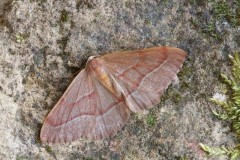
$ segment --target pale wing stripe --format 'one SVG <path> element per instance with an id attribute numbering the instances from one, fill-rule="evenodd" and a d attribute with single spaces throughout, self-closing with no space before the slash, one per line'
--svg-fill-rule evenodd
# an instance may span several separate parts
<path id="1" fill-rule="evenodd" d="M 162 68 L 162 64 L 163 65 L 167 62 L 168 58 L 167 59 L 163 61 L 164 62 L 160 64 L 159 67 L 158 67 L 153 70 L 148 74 L 144 77 L 143 78 L 137 88 L 125 98 L 128 99 L 130 95 L 137 91 L 138 91 L 139 87 L 141 87 L 142 84 L 144 80 L 150 76 L 152 73 L 153 75 L 153 71 L 154 72 L 160 68 L 161 66 Z"/>
<path id="2" fill-rule="evenodd" d="M 112 107 L 106 112 L 105 112 L 101 115 L 96 115 L 98 116 L 92 115 L 83 115 L 75 118 L 70 121 L 66 122 L 68 123 L 73 122 L 78 120 L 76 119 L 79 119 L 83 117 L 87 117 L 91 118 L 91 117 L 95 116 L 96 118 L 104 115 L 110 111 L 114 108 L 116 108 L 114 107 L 120 104 L 125 103 L 123 102 L 125 101 L 121 102 Z M 64 125 L 65 124 L 63 124 L 59 125 L 52 128 L 56 128 L 56 129 Z"/>
<path id="3" fill-rule="evenodd" d="M 104 118 L 105 113 L 110 112 L 108 111 L 113 110 L 111 109 L 115 107 L 114 106 L 111 108 L 106 112 L 104 112 L 104 114 L 98 114 L 102 116 L 101 117 L 101 118 L 103 122 L 104 126 L 100 126 L 101 133 L 104 137 L 105 135 L 104 134 L 104 130 L 107 131 L 105 119 Z M 102 107 L 103 106 L 102 103 L 100 96 L 98 99 L 100 104 L 99 106 Z M 95 88 L 98 90 L 97 86 L 99 85 L 96 84 L 95 83 Z M 96 119 L 99 119 L 100 117 L 98 116 L 97 115 Z M 100 89 L 99 94 L 100 95 L 101 95 L 100 91 L 101 91 Z M 100 86 L 102 84 L 99 83 Z M 117 103 L 115 106 L 118 105 Z M 105 87 L 104 84 L 103 86 Z M 98 109 L 100 109 L 99 107 Z"/>
<path id="4" fill-rule="evenodd" d="M 71 106 L 72 107 L 66 106 L 70 108 L 70 114 L 68 114 L 68 118 L 67 116 L 66 121 L 61 125 L 64 125 L 64 127 L 60 129 L 60 132 L 65 133 L 67 129 L 66 125 L 69 120 L 69 117 L 73 115 L 71 115 L 73 107 Z M 83 79 L 81 79 L 81 81 L 76 84 L 80 84 L 79 85 L 77 89 L 78 89 L 78 93 L 79 95 L 80 87 L 82 84 Z M 73 98 L 74 97 L 71 97 L 71 101 Z M 87 74 L 84 72 L 83 72 L 83 73 Z M 78 94 L 77 97 L 78 99 Z M 74 82 L 73 84 L 75 84 Z"/>
<path id="5" fill-rule="evenodd" d="M 127 71 L 128 71 L 132 68 L 134 67 L 128 68 L 123 71 L 124 72 L 119 72 L 119 71 L 114 69 L 114 68 L 111 67 L 113 66 L 108 66 L 108 68 L 111 68 L 115 73 L 115 74 L 111 76 L 114 77 L 114 80 L 118 79 L 121 81 L 125 82 L 123 83 L 128 83 L 123 80 L 119 79 L 119 76 L 120 75 Z M 129 78 L 125 76 L 124 75 L 125 79 L 126 79 L 130 82 L 134 84 L 138 87 L 139 87 L 140 82 L 141 84 L 142 79 L 139 79 L 137 83 L 132 80 Z M 145 77 L 141 75 L 143 74 L 138 73 L 140 74 L 143 79 Z M 149 69 L 149 72 L 152 72 L 154 69 L 153 70 Z M 136 62 L 133 66 L 135 67 L 137 63 Z M 139 71 L 135 69 L 137 73 Z M 130 95 L 132 92 L 129 92 Z"/>

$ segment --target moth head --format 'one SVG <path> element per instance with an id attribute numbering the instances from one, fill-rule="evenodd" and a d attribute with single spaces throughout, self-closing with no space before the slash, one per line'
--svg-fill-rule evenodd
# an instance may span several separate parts
<path id="1" fill-rule="evenodd" d="M 89 57 L 86 64 L 87 66 L 89 63 L 89 62 L 98 57 L 100 56 L 98 55 L 93 55 Z"/>
<path id="2" fill-rule="evenodd" d="M 86 66 L 86 68 L 90 68 L 89 67 L 93 69 L 95 68 L 99 68 L 97 67 L 101 66 L 101 61 L 102 63 L 101 59 L 97 58 L 101 56 L 97 55 L 92 55 L 94 56 L 90 56 L 87 61 Z"/>
<path id="3" fill-rule="evenodd" d="M 91 60 L 92 60 L 98 57 L 101 57 L 98 55 L 93 55 L 89 57 L 87 61 L 88 64 Z"/>

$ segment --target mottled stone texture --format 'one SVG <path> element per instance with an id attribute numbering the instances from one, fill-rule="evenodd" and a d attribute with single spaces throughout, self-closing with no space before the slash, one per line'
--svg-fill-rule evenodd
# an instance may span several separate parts
<path id="1" fill-rule="evenodd" d="M 65 160 L 86 159 L 153 159 L 164 160 L 179 159 L 183 157 L 202 160 L 209 158 L 198 148 L 198 143 L 204 143 L 210 145 L 220 145 L 233 146 L 236 140 L 230 129 L 229 125 L 216 118 L 212 113 L 210 108 L 216 106 L 208 101 L 215 93 L 220 92 L 222 87 L 218 77 L 221 72 L 228 70 L 229 65 L 227 55 L 240 50 L 240 44 L 239 39 L 240 27 L 231 25 L 227 19 L 216 20 L 213 26 L 216 30 L 210 30 L 209 21 L 214 18 L 212 10 L 212 5 L 205 1 L 198 2 L 193 0 L 138 0 L 134 1 L 128 0 L 124 1 L 100 0 L 18 0 L 9 5 L 0 21 L 0 134 L 0 159 L 61 159 Z M 161 103 L 147 114 L 132 114 L 128 122 L 123 129 L 113 138 L 100 141 L 79 140 L 70 144 L 52 145 L 42 144 L 39 140 L 39 134 L 44 118 L 60 97 L 80 68 L 83 68 L 86 60 L 89 55 L 109 53 L 113 51 L 139 49 L 156 46 L 157 45 L 167 45 L 181 48 L 188 52 L 188 57 L 180 74 L 180 84 L 170 87 L 162 99 Z M 231 0 L 228 5 L 234 5 Z"/>
<path id="2" fill-rule="evenodd" d="M 1 0 L 0 3 L 0 18 L 4 13 L 4 11 L 7 7 L 13 0 Z"/>

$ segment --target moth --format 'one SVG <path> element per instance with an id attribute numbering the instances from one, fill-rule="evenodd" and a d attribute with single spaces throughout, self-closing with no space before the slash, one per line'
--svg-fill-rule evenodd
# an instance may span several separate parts
<path id="1" fill-rule="evenodd" d="M 183 64 L 186 56 L 186 52 L 177 48 L 165 46 L 132 51 L 117 52 L 100 56 L 90 56 L 85 67 L 75 78 L 57 103 L 48 115 L 45 120 L 41 130 L 40 137 L 42 142 L 57 143 L 70 142 L 81 138 L 85 138 L 93 140 L 99 140 L 105 138 L 113 137 L 124 125 L 127 121 L 131 112 L 141 112 L 151 108 L 160 102 L 160 98 L 164 92 L 176 77 Z"/>

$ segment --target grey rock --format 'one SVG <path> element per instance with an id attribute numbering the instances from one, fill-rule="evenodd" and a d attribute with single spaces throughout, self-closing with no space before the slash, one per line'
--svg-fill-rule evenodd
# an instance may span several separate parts
<path id="1" fill-rule="evenodd" d="M 0 15 L 1 17 L 4 13 L 4 11 L 6 7 L 7 6 L 14 0 L 1 0 L 0 3 Z"/>
<path id="2" fill-rule="evenodd" d="M 239 51 L 240 44 L 239 40 L 240 28 L 231 24 L 227 19 L 217 20 L 214 24 L 216 30 L 209 30 L 209 21 L 214 18 L 212 11 L 212 5 L 205 1 L 201 2 L 182 0 L 163 1 L 157 0 L 118 1 L 102 0 L 72 0 L 68 1 L 46 0 L 19 0 L 11 3 L 2 15 L 0 26 L 0 139 L 0 159 L 117 159 L 153 159 L 164 160 L 179 159 L 185 156 L 191 159 L 203 160 L 208 158 L 199 147 L 198 143 L 218 146 L 222 145 L 233 146 L 237 141 L 228 124 L 216 118 L 212 113 L 210 107 L 217 107 L 208 101 L 214 94 L 220 92 L 222 85 L 218 79 L 220 72 L 229 71 L 227 55 Z M 162 102 L 148 113 L 156 117 L 156 122 L 152 127 L 147 124 L 147 115 L 132 114 L 128 122 L 120 132 L 113 138 L 100 141 L 89 141 L 84 139 L 68 144 L 54 145 L 42 144 L 39 139 L 39 133 L 44 119 L 70 83 L 76 72 L 84 67 L 87 58 L 91 55 L 110 53 L 114 51 L 141 49 L 158 45 L 167 45 L 181 48 L 188 52 L 188 57 L 180 74 L 180 82 L 178 86 L 171 86 L 162 98 Z M 3 10 L 1 8 L 6 1 L 0 1 L 0 15 Z"/>

